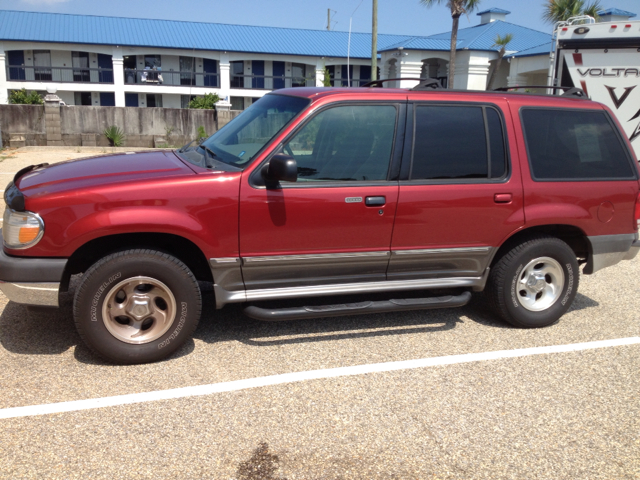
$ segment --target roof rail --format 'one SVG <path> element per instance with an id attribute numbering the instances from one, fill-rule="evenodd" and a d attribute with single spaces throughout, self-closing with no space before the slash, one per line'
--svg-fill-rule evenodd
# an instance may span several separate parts
<path id="1" fill-rule="evenodd" d="M 361 87 L 382 87 L 382 84 L 386 82 L 397 81 L 404 81 L 408 80 L 421 82 L 416 86 L 411 90 L 417 90 L 426 89 L 422 87 L 426 87 L 434 89 L 439 88 L 443 88 L 440 83 L 437 79 L 427 78 L 403 77 L 405 78 L 396 78 L 377 80 L 366 83 Z M 437 84 L 437 86 L 430 86 L 434 84 Z"/>
<path id="2" fill-rule="evenodd" d="M 525 85 L 527 86 L 509 87 L 504 87 L 493 89 L 493 91 L 500 91 L 507 92 L 524 88 L 535 88 L 542 89 L 559 90 L 563 90 L 562 96 L 574 96 L 584 98 L 589 98 L 587 94 L 583 89 L 574 87 L 562 86 L 535 85 Z"/>

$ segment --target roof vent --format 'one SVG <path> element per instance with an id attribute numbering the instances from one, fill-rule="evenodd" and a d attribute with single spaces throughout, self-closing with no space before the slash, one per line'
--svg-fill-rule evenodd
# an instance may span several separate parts
<path id="1" fill-rule="evenodd" d="M 496 21 L 505 21 L 507 15 L 511 13 L 511 12 L 498 8 L 492 8 L 482 11 L 477 14 L 482 18 L 480 24 L 487 24 Z"/>

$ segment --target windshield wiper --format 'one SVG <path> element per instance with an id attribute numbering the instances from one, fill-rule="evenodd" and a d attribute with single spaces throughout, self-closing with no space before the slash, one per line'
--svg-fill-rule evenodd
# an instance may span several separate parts
<path id="1" fill-rule="evenodd" d="M 215 165 L 209 163 L 208 160 L 209 158 L 214 159 L 219 156 L 204 144 L 200 144 L 199 146 L 204 149 L 206 153 L 208 153 L 212 156 L 210 157 L 206 155 L 205 156 L 205 163 L 207 168 L 213 168 L 214 166 Z"/>
<path id="2" fill-rule="evenodd" d="M 182 153 L 186 151 L 195 141 L 196 140 L 193 140 L 186 144 L 177 151 L 180 153 Z"/>

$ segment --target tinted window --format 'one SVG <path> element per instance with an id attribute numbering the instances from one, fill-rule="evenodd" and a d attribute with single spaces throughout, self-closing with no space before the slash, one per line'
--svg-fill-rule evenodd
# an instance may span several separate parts
<path id="1" fill-rule="evenodd" d="M 635 174 L 626 151 L 604 112 L 599 111 L 542 109 L 522 109 L 522 118 L 533 177 L 538 180 L 619 179 L 634 179 Z"/>
<path id="2" fill-rule="evenodd" d="M 396 119 L 396 110 L 395 106 L 377 105 L 351 105 L 331 108 L 321 112 L 305 125 L 284 148 L 284 152 L 295 157 L 298 167 L 298 181 L 361 181 L 386 180 L 392 151 Z"/>
<path id="3" fill-rule="evenodd" d="M 488 178 L 487 140 L 482 107 L 462 106 L 419 106 L 416 108 L 414 149 L 411 179 L 453 179 Z"/>
<path id="4" fill-rule="evenodd" d="M 491 178 L 499 178 L 505 175 L 507 170 L 506 157 L 506 146 L 504 142 L 504 137 L 502 124 L 498 112 L 490 107 L 485 109 L 490 141 L 491 163 Z"/>

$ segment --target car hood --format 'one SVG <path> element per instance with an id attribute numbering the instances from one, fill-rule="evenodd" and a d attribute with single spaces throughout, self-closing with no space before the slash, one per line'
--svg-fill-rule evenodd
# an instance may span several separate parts
<path id="1" fill-rule="evenodd" d="M 196 174 L 172 152 L 168 151 L 154 152 L 127 153 L 94 157 L 58 163 L 26 173 L 19 178 L 16 185 L 26 197 L 32 197 L 65 191 L 117 183 L 147 180 L 162 177 Z"/>

